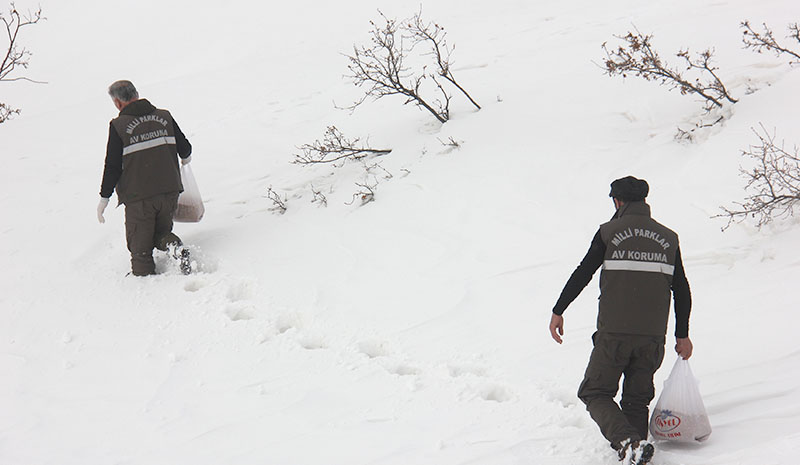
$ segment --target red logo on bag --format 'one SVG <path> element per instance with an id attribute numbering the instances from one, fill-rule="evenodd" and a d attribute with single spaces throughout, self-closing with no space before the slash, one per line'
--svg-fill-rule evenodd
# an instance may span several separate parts
<path id="1" fill-rule="evenodd" d="M 662 410 L 660 414 L 656 416 L 655 420 L 655 424 L 657 428 L 660 432 L 668 432 L 676 429 L 681 423 L 681 419 L 668 410 Z"/>

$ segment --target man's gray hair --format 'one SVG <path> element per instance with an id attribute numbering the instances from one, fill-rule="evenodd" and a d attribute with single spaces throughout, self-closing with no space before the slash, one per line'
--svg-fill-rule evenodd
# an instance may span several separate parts
<path id="1" fill-rule="evenodd" d="M 132 82 L 125 80 L 119 80 L 109 86 L 108 91 L 109 96 L 122 102 L 130 102 L 139 98 L 138 92 Z"/>

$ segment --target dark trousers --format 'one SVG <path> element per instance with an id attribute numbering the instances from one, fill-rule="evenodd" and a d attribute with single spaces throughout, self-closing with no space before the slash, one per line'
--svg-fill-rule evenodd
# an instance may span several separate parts
<path id="1" fill-rule="evenodd" d="M 602 433 L 616 450 L 624 439 L 635 441 L 647 438 L 648 430 L 649 405 L 655 394 L 653 376 L 663 361 L 665 337 L 632 335 L 596 332 L 593 336 L 594 348 L 578 393 L 579 398 L 585 403 L 592 418 L 598 425 Z M 619 380 L 624 375 L 622 395 L 620 405 L 614 399 L 619 388 Z"/>
<path id="2" fill-rule="evenodd" d="M 131 254 L 132 273 L 137 276 L 145 276 L 155 273 L 155 266 L 152 254 L 153 249 L 166 250 L 168 245 L 174 243 L 180 245 L 181 241 L 172 231 L 174 213 L 177 207 L 178 192 L 155 195 L 142 200 L 126 203 L 125 208 L 125 219 L 127 246 Z"/>

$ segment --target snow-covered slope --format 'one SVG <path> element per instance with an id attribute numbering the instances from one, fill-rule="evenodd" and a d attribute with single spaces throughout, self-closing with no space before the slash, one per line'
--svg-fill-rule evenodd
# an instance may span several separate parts
<path id="1" fill-rule="evenodd" d="M 558 347 L 546 332 L 551 307 L 598 226 L 614 212 L 607 194 L 611 180 L 630 174 L 649 180 L 654 216 L 679 232 L 694 299 L 691 334 L 696 350 L 691 362 L 715 430 L 708 442 L 697 446 L 661 445 L 654 464 L 794 464 L 800 451 L 797 293 L 790 290 L 800 274 L 798 222 L 790 219 L 759 230 L 743 223 L 722 232 L 717 208 L 743 198 L 739 151 L 756 142 L 750 128 L 761 123 L 798 144 L 800 72 L 779 59 L 741 49 L 739 21 L 768 22 L 777 32 L 800 17 L 791 0 L 639 2 L 634 0 L 549 2 L 494 1 L 488 4 L 443 0 L 426 3 L 422 15 L 446 27 L 455 51 L 455 76 L 484 107 L 479 112 L 455 95 L 452 120 L 442 126 L 398 97 L 367 103 L 352 114 L 333 108 L 359 99 L 359 90 L 342 78 L 353 43 L 365 43 L 378 6 L 389 17 L 406 17 L 419 10 L 419 2 L 225 2 L 115 2 L 42 0 L 47 21 L 26 30 L 25 43 L 34 53 L 27 75 L 50 84 L 1 83 L 0 100 L 23 108 L 23 115 L 0 126 L 0 213 L 0 464 L 578 464 L 617 463 L 575 394 L 589 355 L 596 311 L 596 282 L 566 312 L 566 341 Z M 208 210 L 201 224 L 176 226 L 176 232 L 194 248 L 201 272 L 184 277 L 161 256 L 159 277 L 129 278 L 122 209 L 108 209 L 104 226 L 94 220 L 109 120 L 116 113 L 104 91 L 116 79 L 131 79 L 155 105 L 170 109 L 194 145 L 193 166 Z M 600 44 L 634 27 L 651 34 L 665 57 L 684 46 L 696 51 L 714 45 L 721 75 L 740 99 L 725 123 L 702 133 L 693 145 L 674 142 L 675 129 L 701 117 L 697 101 L 644 81 L 611 79 L 602 74 Z M 290 163 L 298 145 L 320 138 L 328 125 L 393 151 L 365 181 L 378 184 L 374 203 L 347 205 L 365 180 L 362 166 L 304 168 Z M 278 216 L 266 195 L 269 187 L 287 199 L 288 212 Z M 659 390 L 675 357 L 670 352 L 655 380 Z M 311 184 L 326 194 L 327 208 L 312 202 Z M 461 143 L 455 150 L 440 143 L 451 138 Z"/>

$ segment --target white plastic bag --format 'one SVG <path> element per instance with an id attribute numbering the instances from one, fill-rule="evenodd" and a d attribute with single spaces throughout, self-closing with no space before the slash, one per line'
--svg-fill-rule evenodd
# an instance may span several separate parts
<path id="1" fill-rule="evenodd" d="M 664 383 L 664 388 L 658 400 L 650 420 L 649 429 L 655 439 L 662 440 L 689 442 L 707 440 L 711 433 L 711 426 L 696 381 L 690 369 L 688 361 L 679 356 L 668 378 Z"/>
<path id="2" fill-rule="evenodd" d="M 195 179 L 189 164 L 181 165 L 181 178 L 184 190 L 179 196 L 177 208 L 173 218 L 177 222 L 199 222 L 202 218 L 204 214 L 204 207 L 200 193 Z"/>

